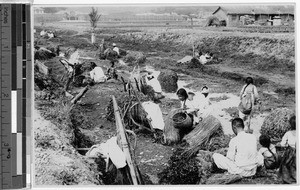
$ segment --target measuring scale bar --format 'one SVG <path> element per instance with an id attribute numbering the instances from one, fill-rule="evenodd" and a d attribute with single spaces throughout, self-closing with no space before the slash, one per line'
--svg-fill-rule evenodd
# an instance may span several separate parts
<path id="1" fill-rule="evenodd" d="M 1 189 L 12 189 L 12 154 L 13 150 L 12 135 L 12 121 L 14 116 L 12 116 L 12 105 L 11 100 L 12 96 L 12 90 L 11 86 L 12 82 L 11 78 L 12 64 L 12 32 L 12 6 L 9 4 L 2 4 L 1 7 L 1 53 L 2 51 L 1 60 L 1 121 L 1 158 L 2 180 Z"/>

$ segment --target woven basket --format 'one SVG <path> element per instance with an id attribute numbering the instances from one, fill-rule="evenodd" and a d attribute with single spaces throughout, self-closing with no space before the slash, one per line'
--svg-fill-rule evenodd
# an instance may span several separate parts
<path id="1" fill-rule="evenodd" d="M 174 123 L 174 127 L 180 129 L 184 129 L 191 128 L 193 125 L 192 119 L 187 113 L 183 112 L 179 112 L 179 113 L 174 114 L 172 118 L 172 119 Z"/>

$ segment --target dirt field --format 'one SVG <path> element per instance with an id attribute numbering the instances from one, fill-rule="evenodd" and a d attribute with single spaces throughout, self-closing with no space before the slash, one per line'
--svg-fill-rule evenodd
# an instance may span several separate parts
<path id="1" fill-rule="evenodd" d="M 223 129 L 226 134 L 232 134 L 230 121 L 237 113 L 237 106 L 239 102 L 238 95 L 243 84 L 243 80 L 248 76 L 252 76 L 257 86 L 263 104 L 255 109 L 251 123 L 254 133 L 258 137 L 260 128 L 265 117 L 275 108 L 286 107 L 295 111 L 295 33 L 275 34 L 227 32 L 191 29 L 173 30 L 147 28 L 147 29 L 132 28 L 120 29 L 109 29 L 97 30 L 97 42 L 104 38 L 108 44 L 117 43 L 121 49 L 143 52 L 147 57 L 146 61 L 141 67 L 150 67 L 157 71 L 171 70 L 176 71 L 179 76 L 178 86 L 187 88 L 193 91 L 199 91 L 204 84 L 210 87 L 211 114 L 221 121 Z M 53 184 L 109 184 L 109 180 L 105 181 L 100 169 L 95 169 L 95 164 L 82 155 L 85 151 L 77 153 L 74 147 L 87 148 L 95 144 L 104 142 L 116 133 L 115 123 L 105 119 L 107 105 L 112 95 L 119 97 L 124 95 L 123 84 L 119 81 L 113 80 L 103 84 L 98 84 L 90 88 L 76 108 L 71 118 L 64 116 L 64 111 L 56 102 L 49 103 L 37 99 L 35 103 L 35 114 L 43 117 L 37 116 L 34 123 L 36 137 L 35 157 L 36 161 L 35 183 L 39 185 L 52 184 L 46 180 L 45 170 L 41 171 L 43 166 L 41 156 L 50 150 L 59 155 L 66 150 L 62 147 L 75 154 L 65 155 L 70 158 L 72 163 L 78 162 L 83 163 L 73 170 L 67 169 L 68 175 L 61 174 L 59 179 L 53 179 Z M 170 157 L 177 146 L 167 146 L 153 142 L 151 135 L 142 132 L 137 134 L 137 147 L 135 151 L 136 161 L 142 174 L 147 177 L 152 184 L 159 184 L 157 174 L 165 168 Z M 97 48 L 90 44 L 90 36 L 84 27 L 79 25 L 56 24 L 47 24 L 47 28 L 52 28 L 58 30 L 58 38 L 51 39 L 52 43 L 67 47 L 74 46 L 78 48 L 82 61 L 93 61 L 104 68 L 109 67 L 109 61 L 97 59 Z M 193 68 L 185 64 L 180 65 L 176 61 L 187 55 L 192 55 L 192 43 L 202 51 L 209 51 L 214 54 L 215 60 L 212 64 L 207 65 L 203 68 Z M 161 101 L 160 106 L 165 117 L 172 108 L 179 107 L 179 102 L 174 94 L 165 93 L 166 97 Z M 259 177 L 251 179 L 245 179 L 237 183 L 246 184 L 278 184 L 275 174 L 271 172 L 268 177 Z M 46 61 L 45 65 L 53 69 L 53 75 L 59 82 L 64 69 L 56 58 Z M 51 141 L 47 144 L 40 143 L 41 139 L 49 139 L 53 132 L 57 132 L 56 138 L 62 143 L 58 146 L 50 146 L 58 142 Z M 128 77 L 127 72 L 132 70 L 133 66 L 123 66 L 119 64 L 117 68 L 121 76 Z M 95 179 L 83 179 L 74 175 L 86 170 L 93 170 L 88 176 Z M 58 135 L 72 133 L 77 137 L 76 145 L 69 135 Z M 57 158 L 55 165 L 63 165 L 65 161 Z M 71 87 L 71 94 L 77 94 L 80 89 Z M 53 177 L 57 171 L 50 170 L 47 174 Z M 51 121 L 51 126 L 45 123 L 44 119 Z M 53 130 L 45 130 L 50 127 Z M 38 33 L 40 28 L 36 27 Z"/>

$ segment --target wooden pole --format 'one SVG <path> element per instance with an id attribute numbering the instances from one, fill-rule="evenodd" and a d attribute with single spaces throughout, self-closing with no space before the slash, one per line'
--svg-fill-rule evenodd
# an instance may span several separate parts
<path id="1" fill-rule="evenodd" d="M 81 90 L 81 92 L 74 97 L 71 101 L 72 104 L 76 104 L 77 102 L 78 101 L 79 101 L 82 96 L 88 91 L 88 86 L 85 87 L 85 88 Z"/>
<path id="2" fill-rule="evenodd" d="M 72 80 L 72 76 L 68 76 L 68 78 L 64 88 L 64 91 L 67 92 L 70 84 Z M 67 75 L 68 75 L 68 74 L 67 73 Z"/>
<path id="3" fill-rule="evenodd" d="M 115 98 L 116 97 L 112 96 L 114 110 L 116 123 L 117 131 L 117 132 L 120 137 L 120 141 L 121 141 L 120 145 L 125 155 L 127 163 L 129 167 L 132 180 L 134 185 L 138 185 L 137 177 L 136 174 L 135 170 L 131 157 L 129 147 L 126 136 L 124 126 L 123 126 L 120 114 L 120 111 Z"/>

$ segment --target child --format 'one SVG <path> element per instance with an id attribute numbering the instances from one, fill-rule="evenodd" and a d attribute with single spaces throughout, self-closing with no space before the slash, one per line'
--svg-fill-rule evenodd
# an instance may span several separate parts
<path id="1" fill-rule="evenodd" d="M 111 62 L 111 66 L 112 67 L 108 68 L 107 73 L 108 76 L 107 80 L 111 79 L 115 79 L 118 80 L 118 75 L 116 74 L 116 70 L 114 66 L 115 62 L 113 59 Z"/>
<path id="2" fill-rule="evenodd" d="M 269 136 L 265 135 L 261 135 L 259 138 L 259 142 L 262 146 L 262 148 L 260 148 L 259 153 L 263 155 L 264 159 L 264 165 L 266 169 L 274 169 L 278 167 L 278 155 L 277 155 L 275 146 L 272 144 L 271 144 Z"/>

